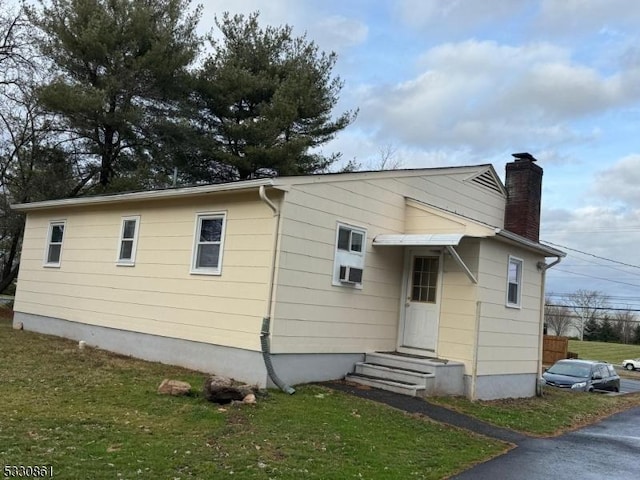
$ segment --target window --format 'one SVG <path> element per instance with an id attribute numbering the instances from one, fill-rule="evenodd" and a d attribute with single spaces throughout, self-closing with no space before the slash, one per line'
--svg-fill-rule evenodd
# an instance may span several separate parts
<path id="1" fill-rule="evenodd" d="M 47 237 L 47 245 L 45 262 L 45 266 L 49 266 L 56 267 L 60 266 L 65 223 L 64 221 L 57 221 L 55 222 L 50 222 Z"/>
<path id="2" fill-rule="evenodd" d="M 336 243 L 332 284 L 335 286 L 362 288 L 365 252 L 366 248 L 366 230 L 348 225 L 344 224 L 338 224 L 336 236 Z"/>
<path id="3" fill-rule="evenodd" d="M 521 297 L 522 273 L 523 262 L 521 259 L 509 256 L 508 271 L 507 294 L 507 306 L 514 307 L 520 307 Z"/>
<path id="4" fill-rule="evenodd" d="M 438 280 L 439 262 L 439 257 L 422 257 L 416 256 L 413 260 L 412 277 L 410 297 L 412 302 L 432 303 L 436 303 L 437 284 Z"/>
<path id="5" fill-rule="evenodd" d="M 129 217 L 123 217 L 122 221 L 120 241 L 119 244 L 119 251 L 117 263 L 120 265 L 124 265 L 133 266 L 135 263 L 135 259 L 137 243 L 139 216 L 133 216 Z"/>
<path id="6" fill-rule="evenodd" d="M 601 378 L 605 379 L 611 376 L 608 369 L 606 365 L 600 365 L 597 370 L 600 374 Z"/>
<path id="7" fill-rule="evenodd" d="M 362 252 L 364 235 L 364 232 L 344 226 L 339 226 L 338 231 L 338 238 L 337 247 L 338 249 L 352 252 Z"/>
<path id="8" fill-rule="evenodd" d="M 215 214 L 198 214 L 197 216 L 191 272 L 202 274 L 220 274 L 223 245 L 225 218 L 224 214 L 217 213 Z"/>

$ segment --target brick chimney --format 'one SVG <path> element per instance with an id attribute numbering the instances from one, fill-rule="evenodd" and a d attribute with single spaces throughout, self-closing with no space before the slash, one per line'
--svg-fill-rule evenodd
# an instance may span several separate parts
<path id="1" fill-rule="evenodd" d="M 514 153 L 515 161 L 506 164 L 506 179 L 507 199 L 504 220 L 504 229 L 517 234 L 536 242 L 539 241 L 541 200 L 543 169 L 533 162 L 537 160 L 529 153 Z"/>

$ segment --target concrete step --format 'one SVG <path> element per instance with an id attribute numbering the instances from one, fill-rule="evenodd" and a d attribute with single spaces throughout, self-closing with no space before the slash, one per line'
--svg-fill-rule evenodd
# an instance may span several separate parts
<path id="1" fill-rule="evenodd" d="M 357 362 L 355 365 L 355 373 L 395 381 L 399 381 L 405 383 L 428 386 L 429 381 L 435 379 L 435 374 L 386 366 L 373 363 L 361 362 Z"/>
<path id="2" fill-rule="evenodd" d="M 406 382 L 396 381 L 358 373 L 350 373 L 345 376 L 346 381 L 397 393 L 410 396 L 423 396 L 425 391 L 426 387 L 422 385 L 418 385 Z"/>
<path id="3" fill-rule="evenodd" d="M 389 381 L 424 386 L 420 393 L 421 396 L 432 395 L 464 395 L 464 364 L 460 362 L 423 356 L 406 354 L 395 352 L 373 352 L 366 353 L 364 362 L 360 362 L 354 366 L 354 373 Z"/>
<path id="4" fill-rule="evenodd" d="M 447 363 L 436 359 L 431 359 L 427 357 L 422 357 L 396 354 L 379 352 L 372 352 L 365 355 L 365 362 L 395 368 L 400 368 L 402 369 L 425 373 L 433 373 L 435 367 L 441 366 Z"/>

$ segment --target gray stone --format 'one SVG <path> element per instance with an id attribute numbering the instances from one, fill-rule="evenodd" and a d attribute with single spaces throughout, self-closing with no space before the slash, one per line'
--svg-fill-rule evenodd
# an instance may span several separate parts
<path id="1" fill-rule="evenodd" d="M 206 399 L 212 402 L 220 404 L 228 404 L 234 401 L 243 401 L 248 395 L 253 394 L 253 389 L 250 385 L 236 383 L 233 379 L 222 376 L 212 375 L 205 380 L 203 391 Z"/>
<path id="2" fill-rule="evenodd" d="M 191 390 L 191 386 L 189 383 L 176 380 L 164 379 L 158 388 L 157 393 L 162 394 L 176 396 L 182 396 L 189 395 Z"/>
<path id="3" fill-rule="evenodd" d="M 243 398 L 242 402 L 246 404 L 255 404 L 256 402 L 256 398 L 255 394 L 251 393 L 249 394 L 248 394 Z"/>

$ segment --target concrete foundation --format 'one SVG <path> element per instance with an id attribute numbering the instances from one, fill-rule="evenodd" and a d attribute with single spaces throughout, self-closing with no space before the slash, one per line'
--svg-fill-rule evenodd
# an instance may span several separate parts
<path id="1" fill-rule="evenodd" d="M 20 325 L 26 330 L 87 342 L 87 346 L 95 347 L 146 360 L 180 366 L 202 372 L 227 376 L 262 388 L 275 386 L 269 379 L 261 352 L 241 349 L 174 338 L 91 325 L 55 318 L 19 312 L 14 312 L 14 326 Z M 348 372 L 352 370 L 355 362 L 363 360 L 364 354 L 273 354 L 272 361 L 275 372 L 284 382 L 293 385 L 318 381 L 341 379 Z"/>
<path id="2" fill-rule="evenodd" d="M 472 400 L 491 400 L 505 398 L 523 398 L 535 396 L 536 392 L 537 378 L 537 374 L 508 374 L 504 375 L 493 375 L 477 376 L 476 381 L 475 398 L 472 398 L 471 380 L 471 376 L 466 375 L 464 379 L 465 385 L 465 395 Z"/>

